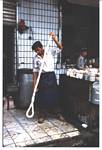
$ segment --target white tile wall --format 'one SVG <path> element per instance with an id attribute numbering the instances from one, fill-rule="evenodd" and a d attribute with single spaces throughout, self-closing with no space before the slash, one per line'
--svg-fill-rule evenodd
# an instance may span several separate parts
<path id="1" fill-rule="evenodd" d="M 21 20 L 19 19 L 23 19 L 25 20 L 25 24 L 29 27 L 31 26 L 32 30 L 32 34 L 29 29 L 25 32 L 23 34 L 17 33 L 17 45 L 18 67 L 17 67 L 18 69 L 23 68 L 32 68 L 32 58 L 33 56 L 31 46 L 32 48 L 32 45 L 35 41 L 40 40 L 44 46 L 46 46 L 50 32 L 53 31 L 57 34 L 61 32 L 61 28 L 59 32 L 59 26 L 58 22 L 59 18 L 58 19 L 59 14 L 58 5 L 59 0 L 21 0 L 19 2 L 18 8 L 18 12 L 17 21 Z M 55 46 L 53 42 L 52 43 L 52 47 L 54 47 Z M 31 36 L 31 40 L 29 40 L 29 36 Z M 57 58 L 54 59 L 57 60 Z M 61 36 L 60 39 L 61 41 Z M 21 63 L 23 62 L 24 64 Z"/>

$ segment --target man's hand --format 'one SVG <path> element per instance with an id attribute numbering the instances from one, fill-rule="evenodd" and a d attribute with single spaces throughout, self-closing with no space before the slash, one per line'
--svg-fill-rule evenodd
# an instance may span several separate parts
<path id="1" fill-rule="evenodd" d="M 58 39 L 55 33 L 54 32 L 50 32 L 50 34 L 52 37 L 52 38 L 56 44 L 57 44 L 58 48 L 62 49 L 63 47 L 61 46 L 63 45 L 59 43 L 58 40 Z"/>
<path id="2" fill-rule="evenodd" d="M 55 33 L 54 32 L 50 32 L 50 36 L 51 35 L 53 40 L 57 42 L 58 42 L 58 39 Z"/>
<path id="3" fill-rule="evenodd" d="M 56 36 L 57 35 L 53 32 L 50 32 L 51 37 L 52 36 Z"/>

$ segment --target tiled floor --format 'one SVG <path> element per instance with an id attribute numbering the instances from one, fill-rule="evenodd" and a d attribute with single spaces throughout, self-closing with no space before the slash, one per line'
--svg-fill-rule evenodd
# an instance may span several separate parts
<path id="1" fill-rule="evenodd" d="M 71 137 L 79 135 L 80 133 L 77 128 L 65 121 L 63 122 L 59 121 L 57 118 L 49 116 L 42 124 L 38 124 L 36 114 L 34 118 L 30 119 L 26 118 L 25 111 L 26 110 L 21 110 L 12 108 L 11 110 L 4 109 L 4 113 L 3 118 L 4 118 L 3 123 L 3 147 L 25 147 L 29 145 L 32 145 L 45 142 L 50 141 L 57 139 L 59 139 Z"/>

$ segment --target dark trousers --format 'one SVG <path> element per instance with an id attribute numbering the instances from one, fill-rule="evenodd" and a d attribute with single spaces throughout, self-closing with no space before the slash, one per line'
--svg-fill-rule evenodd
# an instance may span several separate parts
<path id="1" fill-rule="evenodd" d="M 45 110 L 43 109 L 49 110 L 56 109 L 58 107 L 59 103 L 59 97 L 57 84 L 56 77 L 54 72 L 48 72 L 46 73 L 42 73 L 41 76 L 40 81 L 38 87 L 38 91 L 36 95 L 36 101 L 37 107 L 40 107 L 38 108 Z"/>

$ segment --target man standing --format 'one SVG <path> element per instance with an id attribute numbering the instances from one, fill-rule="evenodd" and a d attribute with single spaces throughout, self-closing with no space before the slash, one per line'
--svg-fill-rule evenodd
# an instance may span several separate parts
<path id="1" fill-rule="evenodd" d="M 57 84 L 56 78 L 54 70 L 54 58 L 55 54 L 60 52 L 62 50 L 62 46 L 58 41 L 58 39 L 54 32 L 52 32 L 49 34 L 53 37 L 52 38 L 56 44 L 58 48 L 54 49 L 53 48 L 49 48 L 45 55 L 44 59 L 44 63 L 40 79 L 37 91 L 36 98 L 38 106 L 40 111 L 38 117 L 38 123 L 43 123 L 45 119 L 46 113 L 49 110 L 56 111 L 56 113 L 58 112 L 57 109 L 57 107 L 59 104 Z M 33 87 L 35 86 L 37 77 L 41 66 L 44 54 L 44 50 L 45 51 L 41 42 L 40 41 L 36 41 L 32 46 L 32 51 L 33 49 L 36 53 L 36 55 L 33 59 L 33 75 L 34 77 Z M 58 113 L 60 118 L 60 119 L 64 120 L 61 114 Z"/>
<path id="2" fill-rule="evenodd" d="M 80 54 L 80 55 L 77 60 L 77 68 L 80 69 L 84 69 L 86 64 L 86 59 L 87 53 L 87 49 L 81 49 Z"/>

